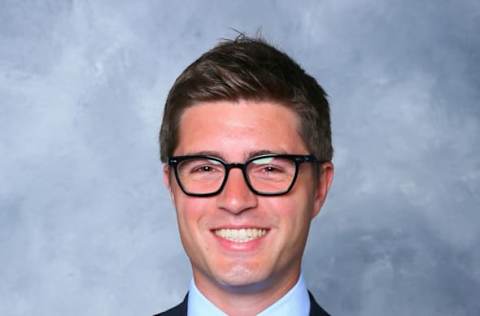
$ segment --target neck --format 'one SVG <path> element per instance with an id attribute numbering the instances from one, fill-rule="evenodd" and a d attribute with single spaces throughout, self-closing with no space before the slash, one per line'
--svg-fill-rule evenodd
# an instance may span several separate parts
<path id="1" fill-rule="evenodd" d="M 291 273 L 286 273 L 281 276 L 276 276 L 257 284 L 253 284 L 237 286 L 223 285 L 219 284 L 199 273 L 194 273 L 194 278 L 195 284 L 200 292 L 210 301 L 225 313 L 232 316 L 243 315 L 256 315 L 264 310 L 284 296 L 288 291 L 294 287 L 298 280 L 300 275 L 300 267 Z"/>

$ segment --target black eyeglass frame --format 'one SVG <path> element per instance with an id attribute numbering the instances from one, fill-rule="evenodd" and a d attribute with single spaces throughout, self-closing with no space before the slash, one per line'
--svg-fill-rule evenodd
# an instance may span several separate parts
<path id="1" fill-rule="evenodd" d="M 298 174 L 300 165 L 305 162 L 316 163 L 324 163 L 325 161 L 318 160 L 315 156 L 311 155 L 276 154 L 268 154 L 253 157 L 249 159 L 244 163 L 228 163 L 217 157 L 206 155 L 193 155 L 175 156 L 168 158 L 168 165 L 173 167 L 176 180 L 182 190 L 186 195 L 194 197 L 209 197 L 217 195 L 222 191 L 228 179 L 229 173 L 231 169 L 237 168 L 241 169 L 245 181 L 250 190 L 257 195 L 262 196 L 278 196 L 286 194 L 291 191 L 296 181 Z M 265 158 L 285 158 L 295 162 L 295 173 L 289 186 L 286 190 L 280 192 L 272 193 L 258 192 L 260 191 L 255 190 L 250 182 L 247 172 L 247 167 L 252 161 Z M 177 167 L 180 162 L 190 159 L 194 159 L 199 158 L 213 160 L 222 164 L 225 169 L 225 176 L 218 190 L 208 193 L 193 193 L 186 190 L 181 181 L 178 172 Z"/>

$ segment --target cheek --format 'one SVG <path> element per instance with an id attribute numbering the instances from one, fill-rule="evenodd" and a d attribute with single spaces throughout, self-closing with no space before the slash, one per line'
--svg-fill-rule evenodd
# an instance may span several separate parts
<path id="1" fill-rule="evenodd" d="M 207 212 L 209 203 L 209 199 L 202 199 L 186 197 L 182 196 L 181 198 L 177 197 L 175 200 L 175 204 L 177 212 L 177 217 L 179 225 L 180 232 L 183 239 L 187 239 L 191 242 L 194 242 L 199 239 L 202 233 L 203 229 L 206 225 L 206 216 Z"/>
<path id="2" fill-rule="evenodd" d="M 202 258 L 202 253 L 205 253 L 205 242 L 202 242 L 202 236 L 200 226 L 202 216 L 198 209 L 200 209 L 198 203 L 193 203 L 190 199 L 178 198 L 177 196 L 176 203 L 178 226 L 180 238 L 185 251 L 190 259 L 191 260 L 197 262 Z"/>
<path id="3" fill-rule="evenodd" d="M 308 192 L 295 192 L 295 194 L 289 195 L 272 203 L 269 207 L 271 211 L 277 218 L 281 231 L 285 233 L 284 237 L 296 242 L 300 239 L 303 239 L 308 230 L 313 210 L 313 200 Z"/>

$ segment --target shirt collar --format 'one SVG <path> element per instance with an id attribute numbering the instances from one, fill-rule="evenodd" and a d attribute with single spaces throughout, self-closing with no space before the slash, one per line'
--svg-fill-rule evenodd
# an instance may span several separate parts
<path id="1" fill-rule="evenodd" d="M 308 293 L 303 276 L 302 274 L 301 274 L 295 286 L 288 291 L 284 296 L 259 314 L 257 316 L 298 316 L 308 315 L 310 310 L 310 302 Z M 197 288 L 193 279 L 192 279 L 189 290 L 188 301 L 188 309 L 187 316 L 200 316 L 204 315 L 219 316 L 228 316 L 205 297 Z"/>
<path id="2" fill-rule="evenodd" d="M 229 316 L 223 312 L 215 305 L 206 298 L 198 289 L 195 284 L 194 279 L 191 280 L 188 294 L 187 313 L 188 316 L 202 316 L 206 315 L 213 316 Z"/>

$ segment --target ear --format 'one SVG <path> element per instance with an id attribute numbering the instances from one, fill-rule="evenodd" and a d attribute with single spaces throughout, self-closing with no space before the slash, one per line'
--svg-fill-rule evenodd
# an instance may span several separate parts
<path id="1" fill-rule="evenodd" d="M 172 171 L 169 165 L 168 164 L 164 164 L 163 167 L 163 181 L 169 192 L 171 197 L 172 201 L 174 201 L 174 198 L 172 188 Z"/>
<path id="2" fill-rule="evenodd" d="M 170 169 L 168 165 L 169 164 L 163 164 L 163 181 L 168 190 L 171 190 L 170 177 Z"/>
<path id="3" fill-rule="evenodd" d="M 317 216 L 326 199 L 329 190 L 333 181 L 334 171 L 334 166 L 332 162 L 325 162 L 320 165 L 319 168 L 320 169 L 317 175 L 317 181 L 315 190 L 314 195 L 315 193 L 314 200 L 314 207 L 312 215 L 312 219 Z"/>

